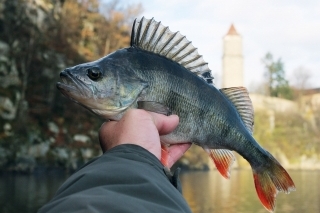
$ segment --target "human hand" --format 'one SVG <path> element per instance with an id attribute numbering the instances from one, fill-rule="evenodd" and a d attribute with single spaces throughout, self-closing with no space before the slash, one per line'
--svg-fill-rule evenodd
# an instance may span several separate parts
<path id="1" fill-rule="evenodd" d="M 160 136 L 168 134 L 176 128 L 179 122 L 179 119 L 177 115 L 166 116 L 164 115 L 137 109 L 131 109 L 118 121 L 110 121 L 105 123 L 101 126 L 99 136 L 101 148 L 104 152 L 118 145 L 125 144 L 133 144 L 141 146 L 153 154 L 160 160 L 161 158 L 161 147 Z M 169 168 L 186 152 L 191 145 L 191 143 L 187 143 L 183 144 L 172 145 L 167 148 L 168 156 L 167 163 Z"/>

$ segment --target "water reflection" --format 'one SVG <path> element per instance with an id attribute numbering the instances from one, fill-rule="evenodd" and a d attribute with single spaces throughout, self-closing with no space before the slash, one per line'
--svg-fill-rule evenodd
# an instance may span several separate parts
<path id="1" fill-rule="evenodd" d="M 52 198 L 54 194 L 58 188 L 63 182 L 67 177 L 64 173 L 58 172 L 59 173 L 53 172 L 55 173 L 51 173 L 43 175 L 38 174 L 36 175 L 16 175 L 12 174 L 6 175 L 5 174 L 0 176 L 0 213 L 20 213 L 22 212 L 27 213 L 35 212 L 45 203 Z"/>
<path id="2" fill-rule="evenodd" d="M 217 171 L 207 172 L 191 172 L 182 174 L 181 178 L 183 189 L 183 193 L 194 213 L 220 213 L 224 212 L 231 213 L 268 213 L 260 203 L 256 194 L 251 171 L 237 170 L 233 170 L 231 176 L 231 180 L 226 180 Z M 34 213 L 43 205 L 50 200 L 58 188 L 68 176 L 63 173 L 55 173 L 57 172 L 44 175 L 0 175 L 0 213 Z M 289 171 L 297 187 L 297 191 L 287 195 L 280 193 L 277 197 L 276 213 L 298 213 L 305 212 L 316 213 L 320 212 L 320 171 Z"/>
<path id="3" fill-rule="evenodd" d="M 217 213 L 221 212 L 236 213 L 268 213 L 261 204 L 256 194 L 251 171 L 238 171 L 236 170 L 232 172 L 230 180 L 226 180 L 217 171 L 209 172 L 200 172 L 186 173 L 181 175 L 184 196 L 192 209 L 194 213 L 206 213 L 213 212 Z M 276 212 L 281 213 L 320 212 L 320 183 L 319 185 L 320 171 L 291 171 L 289 172 L 295 183 L 298 190 L 286 196 L 283 192 L 278 194 L 277 199 Z"/>

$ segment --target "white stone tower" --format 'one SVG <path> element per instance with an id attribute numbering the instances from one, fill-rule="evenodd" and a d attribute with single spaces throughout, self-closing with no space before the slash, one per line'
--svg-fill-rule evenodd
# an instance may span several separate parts
<path id="1" fill-rule="evenodd" d="M 244 86 L 243 60 L 242 49 L 242 38 L 237 32 L 233 24 L 232 24 L 227 34 L 224 36 L 223 41 L 223 62 L 222 83 L 222 88 L 231 87 Z"/>

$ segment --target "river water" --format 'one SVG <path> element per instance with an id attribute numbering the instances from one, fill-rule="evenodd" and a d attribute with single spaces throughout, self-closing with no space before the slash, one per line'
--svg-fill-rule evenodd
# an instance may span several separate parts
<path id="1" fill-rule="evenodd" d="M 194 213 L 207 213 L 212 212 L 217 213 L 221 213 L 225 212 L 230 213 L 268 213 L 261 204 L 256 194 L 251 170 L 233 170 L 231 173 L 231 178 L 227 180 L 221 176 L 218 172 L 214 171 L 210 172 L 200 172 L 184 173 L 181 177 L 183 192 L 184 196 L 192 209 Z M 289 194 L 279 193 L 277 197 L 276 209 L 276 213 L 320 213 L 320 171 L 288 171 L 295 183 L 297 190 Z"/>
<path id="2" fill-rule="evenodd" d="M 251 170 L 233 170 L 231 174 L 231 180 L 224 179 L 217 171 L 205 172 L 188 172 L 181 175 L 183 194 L 194 213 L 225 213 L 267 213 L 260 203 L 255 192 Z M 46 175 L 34 174 L 36 175 L 0 175 L 0 213 L 33 213 L 51 198 L 57 189 L 64 181 L 68 177 L 63 173 L 50 173 Z M 297 191 L 286 195 L 282 193 L 278 194 L 277 198 L 276 213 L 320 213 L 320 171 L 289 171 L 297 187 Z"/>

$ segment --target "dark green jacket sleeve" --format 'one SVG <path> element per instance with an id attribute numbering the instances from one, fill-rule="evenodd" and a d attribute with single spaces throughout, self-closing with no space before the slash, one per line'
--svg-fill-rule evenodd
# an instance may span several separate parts
<path id="1" fill-rule="evenodd" d="M 177 188 L 177 178 L 170 176 L 161 163 L 156 157 L 146 150 L 136 145 L 121 145 L 115 147 L 94 160 L 88 163 L 67 179 L 65 183 L 60 187 L 53 199 L 39 210 L 39 213 L 59 213 L 66 212 L 71 213 L 90 212 L 94 213 L 111 212 L 132 212 L 136 213 L 151 212 L 155 213 L 186 212 L 191 212 L 186 202 Z"/>

